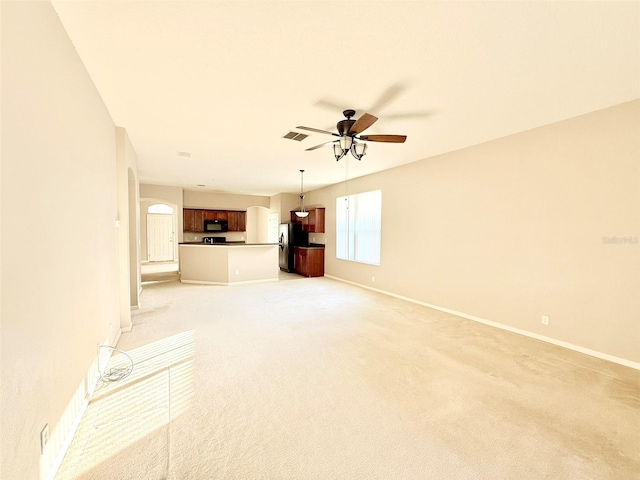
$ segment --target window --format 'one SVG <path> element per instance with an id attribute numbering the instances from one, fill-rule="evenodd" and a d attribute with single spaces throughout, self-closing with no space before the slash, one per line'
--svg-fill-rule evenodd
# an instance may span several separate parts
<path id="1" fill-rule="evenodd" d="M 367 192 L 336 198 L 336 257 L 341 259 L 376 265 L 380 265 L 381 212 L 381 190 Z"/>
<path id="2" fill-rule="evenodd" d="M 147 212 L 151 214 L 173 214 L 173 209 L 171 206 L 163 204 L 154 204 L 150 206 L 149 205 Z"/>

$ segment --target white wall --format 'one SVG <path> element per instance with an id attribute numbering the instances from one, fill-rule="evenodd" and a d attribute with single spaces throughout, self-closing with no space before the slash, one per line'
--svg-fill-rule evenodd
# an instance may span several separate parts
<path id="1" fill-rule="evenodd" d="M 107 339 L 113 342 L 119 330 L 119 277 L 118 236 L 115 222 L 118 217 L 116 165 L 116 128 L 49 2 L 1 2 L 2 78 L 2 165 L 1 374 L 1 476 L 3 480 L 30 480 L 44 478 L 56 456 L 90 385 L 97 377 L 87 374 L 95 363 L 98 345 Z M 44 456 L 40 452 L 40 431 L 48 422 L 50 429 L 50 440 Z"/>
<path id="2" fill-rule="evenodd" d="M 335 198 L 345 193 L 344 183 L 307 193 L 308 202 L 326 205 L 326 273 L 349 281 L 455 311 L 627 361 L 640 362 L 640 143 L 640 100 L 596 112 L 347 182 L 348 194 L 381 188 L 383 208 L 381 266 L 370 266 L 335 259 Z M 627 238 L 627 243 L 606 243 L 605 238 Z M 541 315 L 550 315 L 550 325 L 541 325 Z"/>

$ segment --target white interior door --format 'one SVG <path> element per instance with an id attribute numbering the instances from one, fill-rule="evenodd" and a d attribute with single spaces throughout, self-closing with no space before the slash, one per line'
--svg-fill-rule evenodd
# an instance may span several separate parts
<path id="1" fill-rule="evenodd" d="M 170 261 L 174 260 L 173 235 L 173 215 L 161 214 L 147 214 L 147 227 L 148 261 Z"/>
<path id="2" fill-rule="evenodd" d="M 280 213 L 270 213 L 268 220 L 268 243 L 278 243 L 279 233 Z"/>

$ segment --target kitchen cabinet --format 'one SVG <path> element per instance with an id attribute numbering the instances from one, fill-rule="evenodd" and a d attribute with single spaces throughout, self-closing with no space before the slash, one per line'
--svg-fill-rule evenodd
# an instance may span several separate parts
<path id="1" fill-rule="evenodd" d="M 290 219 L 291 223 L 301 223 L 303 226 L 303 231 L 311 233 L 325 233 L 325 207 L 317 207 L 315 208 L 308 209 L 309 214 L 307 217 L 301 218 L 296 216 L 294 211 L 291 211 Z"/>
<path id="2" fill-rule="evenodd" d="M 315 277 L 324 276 L 324 248 L 320 247 L 300 247 L 296 246 L 294 249 L 294 267 L 297 274 L 308 277 Z"/>
<path id="3" fill-rule="evenodd" d="M 204 221 L 205 217 L 204 210 L 196 209 L 183 209 L 183 231 L 188 232 L 203 233 Z"/>
<path id="4" fill-rule="evenodd" d="M 183 232 L 204 233 L 204 220 L 223 220 L 228 222 L 228 232 L 242 232 L 246 231 L 246 211 L 240 211 L 214 210 L 204 209 L 183 208 Z"/>
<path id="5" fill-rule="evenodd" d="M 221 220 L 228 221 L 228 213 L 230 213 L 231 212 L 216 210 L 204 210 L 205 220 Z"/>
<path id="6" fill-rule="evenodd" d="M 228 230 L 231 231 L 241 232 L 246 231 L 246 212 L 240 211 L 227 211 L 228 219 Z"/>
<path id="7" fill-rule="evenodd" d="M 303 219 L 303 231 L 314 233 L 325 233 L 325 208 L 318 207 L 309 210 L 309 215 Z"/>
<path id="8" fill-rule="evenodd" d="M 193 230 L 194 222 L 194 210 L 190 209 L 183 209 L 183 231 L 188 232 L 194 231 Z"/>

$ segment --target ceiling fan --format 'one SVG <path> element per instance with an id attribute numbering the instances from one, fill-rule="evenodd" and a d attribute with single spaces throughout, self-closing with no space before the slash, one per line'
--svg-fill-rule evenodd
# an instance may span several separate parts
<path id="1" fill-rule="evenodd" d="M 343 115 L 347 118 L 338 122 L 336 126 L 338 133 L 328 131 L 309 127 L 301 126 L 295 128 L 326 134 L 338 137 L 338 140 L 334 140 L 317 145 L 306 149 L 306 151 L 314 150 L 333 143 L 334 155 L 337 161 L 344 157 L 350 151 L 354 157 L 359 160 L 365 155 L 367 147 L 367 143 L 358 143 L 358 141 L 364 142 L 369 141 L 375 142 L 398 143 L 404 143 L 407 137 L 404 135 L 391 135 L 387 134 L 367 135 L 361 135 L 361 133 L 375 123 L 379 118 L 367 113 L 362 114 L 357 120 L 352 119 L 356 112 L 350 109 L 343 111 Z"/>

